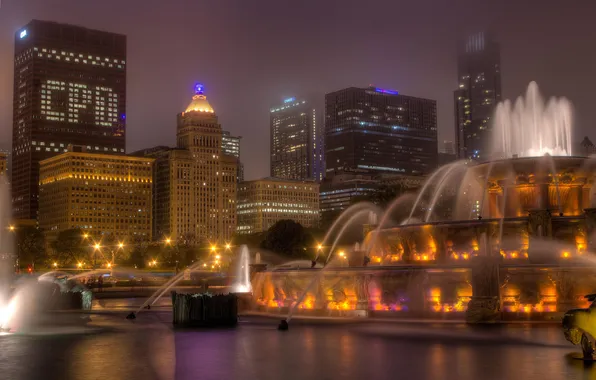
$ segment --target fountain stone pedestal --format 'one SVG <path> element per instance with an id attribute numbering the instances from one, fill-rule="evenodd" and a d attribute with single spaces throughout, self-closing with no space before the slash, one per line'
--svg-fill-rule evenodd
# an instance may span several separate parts
<path id="1" fill-rule="evenodd" d="M 596 249 L 596 241 L 593 237 L 594 232 L 596 232 L 596 208 L 584 208 L 585 218 L 586 233 L 587 241 L 587 249 L 591 251 Z"/>
<path id="2" fill-rule="evenodd" d="M 367 274 L 363 274 L 358 276 L 355 280 L 356 282 L 355 287 L 357 299 L 355 310 L 352 312 L 352 316 L 357 317 L 368 317 L 369 307 L 369 295 L 368 288 L 370 283 L 372 279 L 372 275 Z"/>
<path id="3" fill-rule="evenodd" d="M 466 313 L 466 322 L 471 323 L 489 323 L 496 322 L 501 317 L 500 308 L 500 297 L 499 266 L 500 258 L 493 256 L 479 256 L 472 259 L 472 286 L 473 294 L 468 306 Z"/>

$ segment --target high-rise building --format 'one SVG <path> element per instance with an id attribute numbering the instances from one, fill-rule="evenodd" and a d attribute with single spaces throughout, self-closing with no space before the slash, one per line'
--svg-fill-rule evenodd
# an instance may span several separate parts
<path id="1" fill-rule="evenodd" d="M 270 176 L 279 178 L 299 180 L 311 179 L 319 181 L 323 178 L 323 136 L 321 128 L 317 125 L 315 109 L 305 100 L 298 100 L 294 98 L 284 99 L 284 104 L 270 108 Z"/>
<path id="2" fill-rule="evenodd" d="M 458 88 L 454 93 L 455 112 L 456 146 L 457 154 L 460 159 L 488 159 L 490 155 L 491 121 L 496 105 L 501 99 L 500 46 L 487 31 L 470 36 L 460 43 L 458 54 Z"/>
<path id="3" fill-rule="evenodd" d="M 290 219 L 299 223 L 303 226 L 309 228 L 318 226 L 319 220 L 319 184 L 312 180 L 304 181 L 275 178 L 266 178 L 257 180 L 242 182 L 238 187 L 238 199 L 237 206 L 238 222 L 237 233 L 242 234 L 249 234 L 266 231 L 277 222 L 284 219 Z"/>
<path id="4" fill-rule="evenodd" d="M 437 162 L 437 114 L 436 101 L 432 100 L 401 95 L 394 91 L 372 87 L 366 88 L 357 88 L 351 87 L 327 94 L 325 98 L 326 107 L 325 120 L 325 135 L 326 177 L 348 171 L 365 171 L 375 173 L 388 173 L 412 175 L 423 175 L 435 169 Z"/>
<path id="5" fill-rule="evenodd" d="M 394 189 L 400 192 L 414 192 L 421 187 L 426 179 L 424 176 L 412 176 L 389 174 L 359 173 L 346 172 L 332 176 L 321 183 L 320 190 L 321 223 L 323 227 L 330 226 L 333 221 L 347 208 L 357 202 L 362 201 L 377 202 L 379 193 L 389 189 Z"/>
<path id="6" fill-rule="evenodd" d="M 125 150 L 126 70 L 126 36 L 88 29 L 82 27 L 52 22 L 34 20 L 16 32 L 15 41 L 13 109 L 12 176 L 13 215 L 18 219 L 36 219 L 38 206 L 39 161 L 65 152 L 69 144 L 84 146 L 90 151 L 105 154 L 123 154 Z"/>
<path id="7" fill-rule="evenodd" d="M 440 152 L 454 155 L 455 153 L 455 145 L 453 141 L 449 140 L 444 140 L 443 143 L 442 150 L 441 148 Z"/>
<path id="8" fill-rule="evenodd" d="M 0 175 L 7 175 L 7 167 L 8 169 L 7 160 L 7 156 L 4 152 L 0 152 Z"/>
<path id="9" fill-rule="evenodd" d="M 240 159 L 240 144 L 241 136 L 232 136 L 229 131 L 222 131 L 222 150 L 225 155 L 236 157 L 238 162 L 237 173 L 237 181 L 240 182 L 244 181 L 244 167 Z"/>
<path id="10" fill-rule="evenodd" d="M 236 229 L 237 158 L 224 153 L 222 146 L 223 133 L 216 114 L 204 94 L 203 86 L 197 84 L 192 101 L 185 111 L 177 116 L 177 148 L 159 147 L 132 153 L 136 156 L 143 156 L 155 158 L 154 171 L 154 239 L 165 239 L 177 240 L 192 238 L 197 242 L 204 241 L 225 243 L 230 240 Z"/>
<path id="11" fill-rule="evenodd" d="M 151 240 L 152 199 L 152 172 L 153 158 L 141 158 L 122 155 L 110 155 L 98 153 L 90 153 L 87 147 L 69 147 L 68 152 L 40 161 L 39 225 L 46 234 L 49 241 L 55 239 L 59 232 L 69 229 L 79 228 L 98 239 L 104 234 L 109 234 L 124 240 L 138 238 Z"/>

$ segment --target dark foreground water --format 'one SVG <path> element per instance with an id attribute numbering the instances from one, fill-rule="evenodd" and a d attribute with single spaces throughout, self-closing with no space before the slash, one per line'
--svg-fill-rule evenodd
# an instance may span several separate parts
<path id="1" fill-rule="evenodd" d="M 259 318 L 245 318 L 234 330 L 173 330 L 170 325 L 170 313 L 166 311 L 153 311 L 140 314 L 135 322 L 125 321 L 122 314 L 111 313 L 93 316 L 91 326 L 101 328 L 102 332 L 90 334 L 73 327 L 42 331 L 36 336 L 0 335 L 0 379 L 20 380 L 39 379 L 102 379 L 149 380 L 190 379 L 194 380 L 267 379 L 412 379 L 478 380 L 501 379 L 596 379 L 596 369 L 573 357 L 579 351 L 564 340 L 557 325 L 511 326 L 486 329 L 474 329 L 457 324 L 409 325 L 390 323 L 362 323 L 356 324 L 292 321 L 289 332 L 276 331 L 276 321 Z"/>

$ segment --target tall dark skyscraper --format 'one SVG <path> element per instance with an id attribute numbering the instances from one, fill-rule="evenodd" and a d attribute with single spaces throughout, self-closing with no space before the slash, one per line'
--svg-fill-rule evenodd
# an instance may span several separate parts
<path id="1" fill-rule="evenodd" d="M 64 152 L 70 144 L 84 146 L 89 151 L 107 154 L 121 154 L 125 151 L 126 97 L 126 36 L 53 22 L 33 20 L 15 34 L 15 54 L 14 67 L 12 191 L 14 217 L 18 219 L 37 219 L 38 201 L 39 161 Z"/>
<path id="2" fill-rule="evenodd" d="M 294 98 L 289 98 L 284 100 L 283 104 L 270 109 L 270 173 L 271 177 L 299 180 L 313 179 L 319 182 L 323 177 L 323 143 L 322 132 L 316 121 L 316 111 L 307 101 Z"/>
<path id="3" fill-rule="evenodd" d="M 325 133 L 326 177 L 330 177 L 341 172 L 347 171 L 421 175 L 436 169 L 438 152 L 437 141 L 437 116 L 436 101 L 432 100 L 401 95 L 394 91 L 372 87 L 366 88 L 358 88 L 350 87 L 326 95 Z"/>
<path id="4" fill-rule="evenodd" d="M 489 147 L 491 136 L 491 121 L 496 105 L 501 99 L 500 46 L 487 31 L 470 36 L 460 43 L 458 54 L 458 79 L 459 87 L 454 93 L 456 137 L 456 148 L 458 157 L 462 159 L 489 159 Z"/>

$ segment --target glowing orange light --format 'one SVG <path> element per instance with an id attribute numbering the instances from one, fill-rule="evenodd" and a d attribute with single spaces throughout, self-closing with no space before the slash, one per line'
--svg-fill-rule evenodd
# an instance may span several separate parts
<path id="1" fill-rule="evenodd" d="M 568 258 L 570 257 L 570 253 L 568 251 L 564 251 L 563 253 L 562 251 L 562 257 L 564 258 Z"/>

